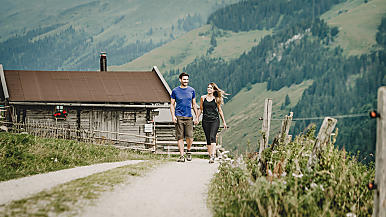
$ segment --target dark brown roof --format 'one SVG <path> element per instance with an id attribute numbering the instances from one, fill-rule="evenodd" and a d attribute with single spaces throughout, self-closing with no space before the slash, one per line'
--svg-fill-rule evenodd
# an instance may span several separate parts
<path id="1" fill-rule="evenodd" d="M 40 102 L 77 102 L 120 103 L 159 103 L 170 102 L 169 87 L 156 67 L 151 71 L 109 71 L 105 72 L 97 71 L 36 71 L 14 70 L 4 70 L 5 78 L 9 94 L 9 101 Z"/>

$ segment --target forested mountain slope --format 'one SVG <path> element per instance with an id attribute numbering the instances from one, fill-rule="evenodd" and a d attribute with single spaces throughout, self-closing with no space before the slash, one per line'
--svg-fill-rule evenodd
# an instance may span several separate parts
<path id="1" fill-rule="evenodd" d="M 331 115 L 363 114 L 371 108 L 375 108 L 376 91 L 379 86 L 386 85 L 383 46 L 380 42 L 385 37 L 381 26 L 370 34 L 379 31 L 376 42 L 361 56 L 348 56 L 344 49 L 350 49 L 350 47 L 341 47 L 337 40 L 348 36 L 341 36 L 340 30 L 344 27 L 329 25 L 318 16 L 328 12 L 339 1 L 314 1 L 313 5 L 301 0 L 289 2 L 295 4 L 294 9 L 297 13 L 287 12 L 275 4 L 264 1 L 244 1 L 224 8 L 216 12 L 209 17 L 208 22 L 219 28 L 239 31 L 274 28 L 273 34 L 264 37 L 259 44 L 236 59 L 229 61 L 219 58 L 211 58 L 205 55 L 196 59 L 182 70 L 192 74 L 191 85 L 195 87 L 199 94 L 205 93 L 206 86 L 209 81 L 214 81 L 231 94 L 230 99 L 235 96 L 245 87 L 256 83 L 267 82 L 266 91 L 278 91 L 285 87 L 289 87 L 295 84 L 299 84 L 306 80 L 314 80 L 313 84 L 306 89 L 296 106 L 283 108 L 287 112 L 294 111 L 294 118 L 308 118 Z M 337 144 L 352 152 L 361 151 L 364 158 L 375 151 L 375 122 L 364 118 L 339 119 L 338 126 L 340 133 Z M 265 9 L 271 11 L 263 19 L 256 21 L 259 25 L 249 25 L 248 13 L 257 14 L 261 12 L 261 8 L 256 5 L 265 5 Z M 314 122 L 319 125 L 319 121 L 297 121 L 291 132 L 295 134 L 300 133 L 309 123 Z M 165 76 L 173 86 L 178 84 L 176 77 L 180 71 L 171 69 Z M 228 137 L 232 138 L 250 129 L 251 123 L 241 128 L 229 133 Z M 376 7 L 385 7 L 383 2 L 374 0 L 360 3 L 355 7 L 364 7 L 363 4 L 371 4 Z M 380 23 L 379 13 L 368 14 L 376 22 Z M 247 13 L 243 12 L 244 6 L 249 4 L 254 5 Z M 240 139 L 239 144 L 245 149 L 247 139 Z M 233 120 L 246 114 L 240 113 L 231 115 Z M 344 35 L 349 32 L 349 27 L 345 26 Z M 339 5 L 347 7 L 348 1 Z M 362 11 L 351 9 L 354 14 Z M 295 6 L 303 2 L 302 8 Z M 303 11 L 314 11 L 314 13 L 303 13 Z M 257 117 L 255 123 L 258 132 Z M 281 3 L 289 6 L 287 1 Z M 230 16 L 232 21 L 226 22 Z M 280 24 L 284 19 L 285 25 Z M 235 143 L 228 145 L 234 147 Z M 248 138 L 247 134 L 242 137 Z"/>
<path id="2" fill-rule="evenodd" d="M 265 30 L 256 30 L 245 32 L 234 32 L 215 28 L 211 25 L 206 25 L 193 30 L 158 48 L 157 48 L 130 62 L 122 65 L 109 67 L 113 70 L 129 70 L 148 69 L 155 65 L 163 72 L 173 70 L 181 69 L 190 63 L 196 58 L 202 56 L 206 56 L 214 58 L 222 58 L 226 60 L 236 59 L 243 53 L 249 51 L 252 47 L 257 45 L 261 38 L 271 33 L 271 31 Z M 213 46 L 214 42 L 216 46 Z"/>
<path id="3" fill-rule="evenodd" d="M 33 1 L 23 0 L 17 1 L 1 0 L 0 27 L 0 62 L 7 69 L 94 70 L 98 69 L 99 51 L 108 52 L 108 65 L 117 65 L 126 63 L 163 44 L 170 41 L 183 34 L 204 24 L 209 14 L 215 10 L 233 2 L 237 0 L 196 0 L 192 1 L 162 0 L 134 0 L 130 1 L 122 0 L 111 1 L 97 0 L 76 1 L 72 0 L 65 1 L 55 0 L 48 1 L 42 0 Z"/>

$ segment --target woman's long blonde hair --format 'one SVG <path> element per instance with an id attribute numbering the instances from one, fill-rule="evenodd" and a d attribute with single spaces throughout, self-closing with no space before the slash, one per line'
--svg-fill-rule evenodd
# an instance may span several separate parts
<path id="1" fill-rule="evenodd" d="M 226 92 L 219 88 L 218 87 L 216 83 L 212 82 L 208 84 L 211 85 L 213 89 L 214 90 L 213 95 L 216 99 L 216 103 L 219 105 L 223 105 L 224 103 L 224 98 L 228 98 L 225 96 L 230 94 L 224 93 Z"/>

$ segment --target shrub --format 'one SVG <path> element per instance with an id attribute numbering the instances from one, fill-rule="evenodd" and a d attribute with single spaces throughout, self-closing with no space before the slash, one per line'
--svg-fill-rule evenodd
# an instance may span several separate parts
<path id="1" fill-rule="evenodd" d="M 262 154 L 261 164 L 257 163 L 256 154 L 248 157 L 241 157 L 236 161 L 227 161 L 222 163 L 210 186 L 209 195 L 209 200 L 215 216 L 313 216 L 317 213 L 321 216 L 345 216 L 350 213 L 359 216 L 371 216 L 373 205 L 373 194 L 367 187 L 367 183 L 374 179 L 375 173 L 373 164 L 367 166 L 357 161 L 356 156 L 349 156 L 345 151 L 334 148 L 334 144 L 328 144 L 317 164 L 311 170 L 307 170 L 307 164 L 315 139 L 312 133 L 304 136 L 297 137 L 294 141 L 286 146 L 280 145 L 273 150 L 268 147 Z"/>

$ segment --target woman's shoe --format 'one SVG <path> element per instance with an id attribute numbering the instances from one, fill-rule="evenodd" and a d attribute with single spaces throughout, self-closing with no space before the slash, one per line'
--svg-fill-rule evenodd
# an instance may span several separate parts
<path id="1" fill-rule="evenodd" d="M 188 151 L 186 155 L 186 160 L 188 161 L 192 161 L 192 155 L 190 151 Z"/>

